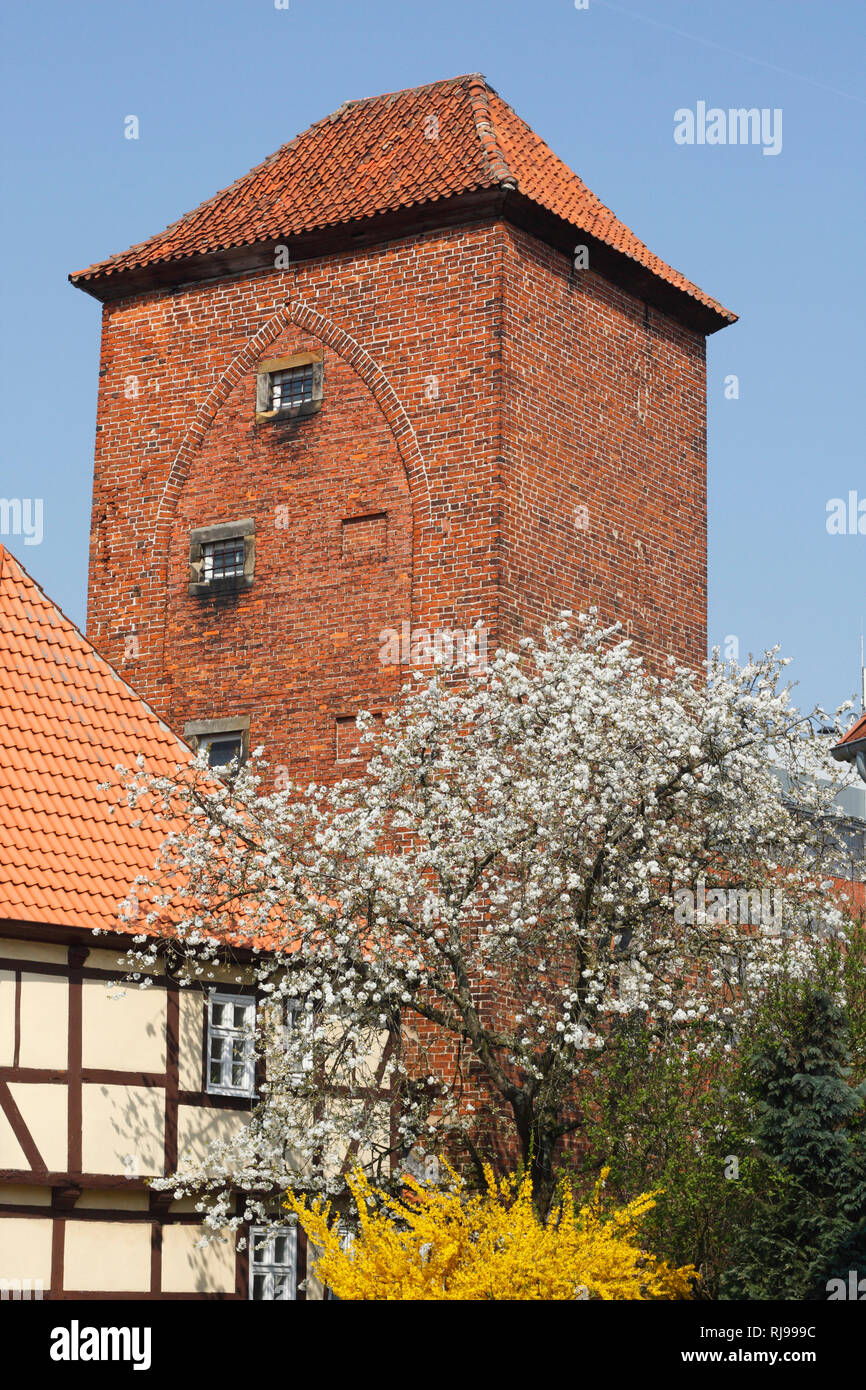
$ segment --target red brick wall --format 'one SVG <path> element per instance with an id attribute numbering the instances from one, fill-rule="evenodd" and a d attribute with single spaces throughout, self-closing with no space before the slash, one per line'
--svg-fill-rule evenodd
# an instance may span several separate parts
<path id="1" fill-rule="evenodd" d="M 336 716 L 392 700 L 404 673 L 379 662 L 379 632 L 409 619 L 417 626 L 469 627 L 477 618 L 495 624 L 495 445 L 498 378 L 489 370 L 497 348 L 499 234 L 492 226 L 476 226 L 231 281 L 148 295 L 105 307 L 92 536 L 89 636 L 178 731 L 188 719 L 251 714 L 251 744 L 264 743 L 270 761 L 306 778 L 333 769 Z M 250 516 L 256 520 L 256 570 L 252 589 L 229 597 L 202 599 L 187 595 L 188 531 L 195 527 Z M 256 362 L 321 345 L 325 347 L 325 397 L 319 413 L 290 424 L 254 423 Z M 386 556 L 343 555 L 342 523 L 362 514 L 388 512 Z M 272 318 L 288 300 L 295 307 L 274 325 Z"/>
<path id="2" fill-rule="evenodd" d="M 392 700 L 403 672 L 379 664 L 379 631 L 410 617 L 414 626 L 467 628 L 479 618 L 489 627 L 489 648 L 520 635 L 560 608 L 598 602 L 605 614 L 623 617 L 647 651 L 700 661 L 705 654 L 704 341 L 514 228 L 489 222 L 301 263 L 293 268 L 119 300 L 105 308 L 95 475 L 88 635 L 177 730 L 189 719 L 250 714 L 252 743 L 299 776 L 328 775 L 334 767 L 336 717 Z M 249 515 L 257 521 L 254 587 L 237 595 L 203 599 L 187 594 L 188 530 Z M 255 424 L 255 374 L 258 361 L 320 346 L 325 348 L 325 395 L 320 413 L 290 424 Z M 343 521 L 380 511 L 388 514 L 386 555 L 344 552 Z"/>
<path id="3" fill-rule="evenodd" d="M 309 780 L 334 760 L 337 717 L 355 710 L 393 702 L 399 670 L 379 663 L 379 632 L 410 615 L 412 520 L 408 484 L 391 432 L 369 390 L 345 362 L 325 349 L 325 403 L 320 413 L 290 422 L 255 424 L 255 373 L 246 373 L 224 402 L 193 461 L 172 520 L 165 667 L 170 681 L 172 718 L 180 731 L 186 719 L 250 715 L 252 744 L 291 751 L 292 772 Z M 253 587 L 239 593 L 205 599 L 187 594 L 189 533 L 194 527 L 247 517 L 256 519 L 256 557 Z M 343 556 L 342 522 L 347 518 L 387 512 L 387 551 Z M 293 328 L 273 343 L 276 356 L 319 345 Z M 288 766 L 289 756 L 271 759 Z"/>
<path id="4" fill-rule="evenodd" d="M 705 340 L 586 269 L 574 271 L 567 259 L 521 231 L 508 229 L 504 257 L 504 365 L 506 405 L 503 422 L 502 619 L 505 633 L 515 638 L 565 607 L 579 611 L 595 603 L 606 620 L 620 620 L 645 655 L 665 657 L 669 652 L 697 666 L 706 656 Z"/>

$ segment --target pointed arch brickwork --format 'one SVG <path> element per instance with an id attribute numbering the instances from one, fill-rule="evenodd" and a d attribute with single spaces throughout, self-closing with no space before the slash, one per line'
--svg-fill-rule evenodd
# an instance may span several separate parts
<path id="1" fill-rule="evenodd" d="M 270 317 L 237 355 L 199 408 L 174 457 L 169 474 L 158 503 L 155 520 L 155 547 L 162 556 L 168 543 L 170 525 L 193 459 L 221 405 L 244 375 L 254 366 L 267 346 L 287 327 L 293 324 L 314 335 L 352 366 L 374 396 L 391 430 L 407 475 L 413 509 L 423 513 L 427 521 L 431 522 L 431 496 L 426 468 L 413 426 L 403 405 L 383 369 L 351 334 L 299 298 L 285 304 Z"/>
<path id="2" fill-rule="evenodd" d="M 176 452 L 157 505 L 154 526 L 154 553 L 156 560 L 151 582 L 163 593 L 163 602 L 155 606 L 161 631 L 159 641 L 163 679 L 167 672 L 167 581 L 173 519 L 192 464 L 217 413 L 235 386 L 258 362 L 267 348 L 291 324 L 308 332 L 328 346 L 352 367 L 377 401 L 390 430 L 406 474 L 413 525 L 420 520 L 429 528 L 432 522 L 432 503 L 427 472 L 415 432 L 405 409 L 383 369 L 352 335 L 299 298 L 287 302 L 274 312 L 241 349 L 199 407 Z M 410 547 L 415 550 L 414 535 Z"/>

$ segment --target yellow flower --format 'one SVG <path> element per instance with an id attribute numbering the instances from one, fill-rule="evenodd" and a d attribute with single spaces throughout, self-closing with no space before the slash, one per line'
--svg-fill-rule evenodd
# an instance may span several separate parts
<path id="1" fill-rule="evenodd" d="M 540 1220 L 533 1206 L 531 1177 L 511 1174 L 496 1180 L 490 1167 L 485 1169 L 486 1191 L 469 1193 L 455 1170 L 446 1163 L 447 1180 L 441 1187 L 427 1187 L 407 1176 L 403 1200 L 374 1188 L 359 1169 L 348 1180 L 359 1214 L 358 1237 L 347 1247 L 328 1203 L 288 1193 L 286 1207 L 295 1213 L 312 1246 L 319 1249 L 314 1272 L 342 1300 L 479 1300 L 684 1299 L 692 1297 L 697 1273 L 691 1265 L 676 1269 L 641 1248 L 640 1224 L 655 1204 L 656 1193 L 643 1194 L 621 1209 L 604 1212 L 601 1193 L 608 1170 L 604 1170 L 587 1205 L 577 1208 L 570 1189 L 565 1187 L 546 1221 Z"/>

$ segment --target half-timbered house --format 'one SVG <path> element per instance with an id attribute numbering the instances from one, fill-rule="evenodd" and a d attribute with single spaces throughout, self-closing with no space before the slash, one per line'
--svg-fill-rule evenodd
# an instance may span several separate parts
<path id="1" fill-rule="evenodd" d="M 237 1249 L 234 1237 L 202 1247 L 201 1219 L 193 1201 L 150 1189 L 149 1179 L 174 1172 L 182 1155 L 202 1156 L 213 1139 L 226 1138 L 251 1112 L 255 1085 L 250 1028 L 254 996 L 228 976 L 202 992 L 181 988 L 163 971 L 146 990 L 119 987 L 119 955 L 129 944 L 122 918 L 137 876 L 151 871 L 163 831 L 127 805 L 120 791 L 120 766 L 131 767 L 140 752 L 153 772 L 170 772 L 193 754 L 98 653 L 11 556 L 0 546 L 0 697 L 2 716 L 0 775 L 0 1287 L 4 1295 L 61 1299 L 287 1299 L 304 1296 L 305 1249 L 293 1229 L 248 1242 L 253 1254 Z"/>

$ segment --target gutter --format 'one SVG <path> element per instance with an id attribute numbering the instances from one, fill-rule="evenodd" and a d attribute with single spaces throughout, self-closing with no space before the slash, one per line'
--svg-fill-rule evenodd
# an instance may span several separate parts
<path id="1" fill-rule="evenodd" d="M 831 751 L 833 758 L 838 761 L 853 762 L 856 766 L 858 773 L 862 780 L 866 783 L 866 737 L 847 743 L 843 742 L 835 746 Z"/>

